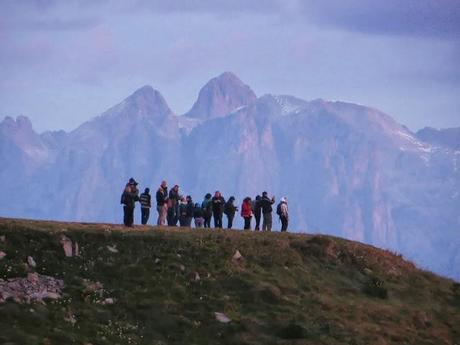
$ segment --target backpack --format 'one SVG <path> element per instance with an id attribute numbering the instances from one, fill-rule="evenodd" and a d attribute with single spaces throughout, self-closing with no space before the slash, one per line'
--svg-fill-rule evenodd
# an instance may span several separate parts
<path id="1" fill-rule="evenodd" d="M 281 202 L 277 205 L 276 214 L 280 216 L 282 215 L 281 204 L 282 204 Z"/>

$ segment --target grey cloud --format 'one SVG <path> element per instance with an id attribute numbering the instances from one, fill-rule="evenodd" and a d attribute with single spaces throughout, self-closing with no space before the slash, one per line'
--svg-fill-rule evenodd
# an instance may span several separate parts
<path id="1" fill-rule="evenodd" d="M 456 0 L 388 0 L 384 1 L 364 0 L 331 0 L 322 2 L 308 1 L 303 3 L 302 8 L 307 17 L 318 24 L 358 32 L 374 34 L 426 36 L 441 38 L 460 39 L 460 2 Z"/>

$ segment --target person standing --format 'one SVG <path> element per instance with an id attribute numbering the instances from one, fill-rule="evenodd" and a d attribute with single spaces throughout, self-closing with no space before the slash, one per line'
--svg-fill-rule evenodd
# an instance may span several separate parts
<path id="1" fill-rule="evenodd" d="M 171 225 L 177 225 L 177 223 L 179 219 L 179 202 L 182 198 L 179 191 L 179 187 L 180 186 L 176 185 L 170 190 L 169 195 L 169 200 L 171 200 L 171 204 L 172 210 L 170 210 L 170 214 L 174 216 L 170 219 L 172 220 Z"/>
<path id="2" fill-rule="evenodd" d="M 226 215 L 228 220 L 228 224 L 227 228 L 230 229 L 232 228 L 233 224 L 233 220 L 236 213 L 238 209 L 237 208 L 234 204 L 235 198 L 234 196 L 231 196 L 225 204 L 224 208 L 224 212 Z"/>
<path id="3" fill-rule="evenodd" d="M 211 221 L 212 215 L 212 195 L 208 192 L 205 196 L 203 201 L 201 207 L 203 211 L 204 225 L 205 228 L 210 228 Z"/>
<path id="4" fill-rule="evenodd" d="M 146 225 L 148 221 L 150 213 L 151 203 L 151 199 L 150 190 L 149 188 L 145 188 L 144 193 L 141 194 L 139 199 L 141 206 L 141 221 L 142 225 Z"/>
<path id="5" fill-rule="evenodd" d="M 182 197 L 180 201 L 179 202 L 178 210 L 179 220 L 179 226 L 182 227 L 186 227 L 187 221 L 187 201 L 185 197 Z"/>
<path id="6" fill-rule="evenodd" d="M 288 213 L 288 209 L 287 198 L 285 197 L 283 197 L 277 207 L 277 214 L 278 214 L 282 225 L 281 230 L 281 232 L 283 232 L 287 231 L 288 223 L 288 217 L 289 219 Z"/>
<path id="7" fill-rule="evenodd" d="M 194 215 L 194 204 L 191 196 L 189 194 L 186 198 L 186 209 L 185 226 L 190 227 L 191 227 L 191 223 Z"/>
<path id="8" fill-rule="evenodd" d="M 132 227 L 134 222 L 134 214 L 135 202 L 139 200 L 138 191 L 137 187 L 138 183 L 133 179 L 135 178 L 130 178 L 126 185 L 121 197 L 121 202 L 124 206 L 123 205 L 124 215 L 124 225 L 128 227 Z"/>
<path id="9" fill-rule="evenodd" d="M 156 194 L 157 208 L 158 214 L 157 225 L 160 226 L 165 225 L 167 209 L 168 191 L 167 186 L 167 182 L 163 180 Z"/>
<path id="10" fill-rule="evenodd" d="M 259 231 L 260 229 L 261 214 L 262 215 L 260 200 L 261 200 L 261 196 L 259 195 L 257 195 L 254 201 L 253 205 L 253 209 L 256 222 L 255 227 L 255 231 Z"/>
<path id="11" fill-rule="evenodd" d="M 253 212 L 252 209 L 252 204 L 251 199 L 250 197 L 246 197 L 243 201 L 241 208 L 241 216 L 243 217 L 244 221 L 244 229 L 246 230 L 250 230 L 251 226 L 251 220 Z"/>
<path id="12" fill-rule="evenodd" d="M 267 192 L 265 191 L 264 191 L 261 198 L 260 202 L 262 210 L 263 221 L 262 226 L 262 231 L 271 231 L 272 227 L 272 205 L 274 204 L 275 200 L 274 196 L 270 199 Z"/>
<path id="13" fill-rule="evenodd" d="M 196 203 L 194 209 L 194 218 L 195 228 L 203 228 L 205 220 L 204 219 L 203 214 L 203 210 L 200 204 L 198 203 Z"/>
<path id="14" fill-rule="evenodd" d="M 177 222 L 176 218 L 177 216 L 177 214 L 176 207 L 172 205 L 172 200 L 168 198 L 167 205 L 167 225 L 170 226 L 176 226 Z"/>
<path id="15" fill-rule="evenodd" d="M 222 219 L 224 208 L 225 203 L 225 199 L 224 199 L 219 191 L 216 191 L 214 196 L 212 199 L 212 209 L 214 220 L 214 227 L 217 228 L 222 228 Z"/>

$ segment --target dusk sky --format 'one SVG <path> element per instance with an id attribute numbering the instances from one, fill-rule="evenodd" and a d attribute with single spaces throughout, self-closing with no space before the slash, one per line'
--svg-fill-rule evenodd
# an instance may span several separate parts
<path id="1" fill-rule="evenodd" d="M 232 71 L 253 89 L 258 96 L 268 93 L 293 95 L 308 100 L 319 98 L 348 101 L 379 108 L 414 131 L 428 125 L 439 128 L 460 126 L 460 0 L 316 0 L 252 0 L 108 1 L 0 0 L 0 118 L 23 114 L 31 118 L 36 130 L 61 129 L 70 130 L 119 102 L 143 85 L 150 84 L 162 93 L 174 112 L 181 114 L 188 110 L 196 99 L 200 88 L 211 78 L 225 71 Z"/>

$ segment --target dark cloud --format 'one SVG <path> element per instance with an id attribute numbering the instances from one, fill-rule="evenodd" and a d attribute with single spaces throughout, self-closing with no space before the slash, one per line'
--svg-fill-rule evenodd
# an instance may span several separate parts
<path id="1" fill-rule="evenodd" d="M 388 0 L 384 1 L 366 0 L 331 0 L 327 1 L 309 1 L 302 3 L 303 12 L 313 21 L 319 24 L 363 33 L 394 35 L 411 35 L 453 39 L 460 39 L 460 1 L 456 0 Z"/>

